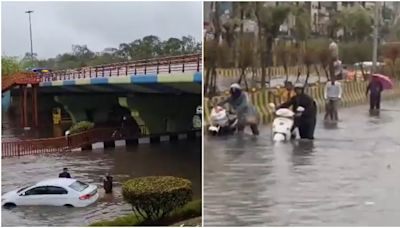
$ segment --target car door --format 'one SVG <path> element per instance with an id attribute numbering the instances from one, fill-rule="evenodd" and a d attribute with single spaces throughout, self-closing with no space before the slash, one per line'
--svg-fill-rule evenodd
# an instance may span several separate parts
<path id="1" fill-rule="evenodd" d="M 56 186 L 47 186 L 47 193 L 48 205 L 59 206 L 63 206 L 67 204 L 71 204 L 71 203 L 68 197 L 68 191 L 62 187 Z"/>
<path id="2" fill-rule="evenodd" d="M 44 196 L 47 192 L 47 190 L 46 186 L 37 186 L 29 189 L 24 192 L 20 193 L 20 194 L 16 203 L 18 204 L 16 205 L 42 205 Z"/>

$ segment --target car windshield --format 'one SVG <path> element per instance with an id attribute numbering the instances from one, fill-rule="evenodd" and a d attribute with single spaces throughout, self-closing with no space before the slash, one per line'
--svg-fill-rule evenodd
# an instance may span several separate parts
<path id="1" fill-rule="evenodd" d="M 24 190 L 28 188 L 29 187 L 31 186 L 27 186 L 25 187 L 24 187 L 18 190 L 17 193 L 19 193 Z"/>
<path id="2" fill-rule="evenodd" d="M 77 181 L 68 186 L 71 188 L 79 192 L 81 192 L 88 187 L 89 187 L 89 185 L 79 181 Z"/>

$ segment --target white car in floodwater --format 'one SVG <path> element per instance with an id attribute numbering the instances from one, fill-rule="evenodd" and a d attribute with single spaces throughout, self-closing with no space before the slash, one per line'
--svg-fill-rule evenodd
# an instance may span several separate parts
<path id="1" fill-rule="evenodd" d="M 60 206 L 81 207 L 85 207 L 97 201 L 99 197 L 98 189 L 96 185 L 87 184 L 72 178 L 55 178 L 41 181 L 33 185 L 5 193 L 2 197 L 2 206 L 9 207 L 24 205 L 37 205 Z"/>

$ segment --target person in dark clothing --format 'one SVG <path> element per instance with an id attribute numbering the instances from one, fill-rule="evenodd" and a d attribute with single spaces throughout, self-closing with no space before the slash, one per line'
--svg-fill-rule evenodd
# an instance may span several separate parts
<path id="1" fill-rule="evenodd" d="M 298 127 L 300 136 L 303 139 L 314 139 L 314 133 L 316 122 L 317 108 L 316 103 L 313 98 L 308 95 L 304 93 L 304 86 L 301 84 L 296 84 L 295 89 L 296 95 L 286 102 L 280 105 L 278 108 L 288 108 L 292 106 L 294 112 L 297 113 L 297 108 L 301 106 L 304 110 L 301 115 L 296 117 L 294 127 Z"/>
<path id="2" fill-rule="evenodd" d="M 64 168 L 62 173 L 59 174 L 59 178 L 71 178 L 71 177 L 70 173 L 69 173 L 67 168 Z"/>
<path id="3" fill-rule="evenodd" d="M 112 193 L 113 183 L 113 177 L 107 173 L 105 177 L 103 179 L 103 187 L 105 191 L 106 194 L 108 194 Z"/>
<path id="4" fill-rule="evenodd" d="M 367 97 L 369 92 L 370 94 L 370 111 L 377 110 L 381 109 L 380 108 L 381 97 L 381 93 L 383 90 L 383 86 L 381 82 L 374 77 L 372 77 L 367 87 L 366 94 Z"/>

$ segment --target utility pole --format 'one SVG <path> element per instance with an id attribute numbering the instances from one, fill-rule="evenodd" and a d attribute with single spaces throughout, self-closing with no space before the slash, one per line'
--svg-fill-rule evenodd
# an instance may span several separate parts
<path id="1" fill-rule="evenodd" d="M 379 6 L 380 2 L 375 2 L 375 14 L 374 23 L 375 21 L 374 30 L 373 48 L 373 60 L 372 73 L 376 73 L 377 59 L 378 40 L 378 30 L 380 18 L 379 10 Z"/>
<path id="2" fill-rule="evenodd" d="M 31 19 L 31 13 L 35 12 L 33 10 L 29 10 L 24 12 L 27 13 L 29 16 L 29 20 L 30 36 L 30 42 L 31 54 L 31 58 L 33 62 L 33 49 L 32 34 Z"/>

